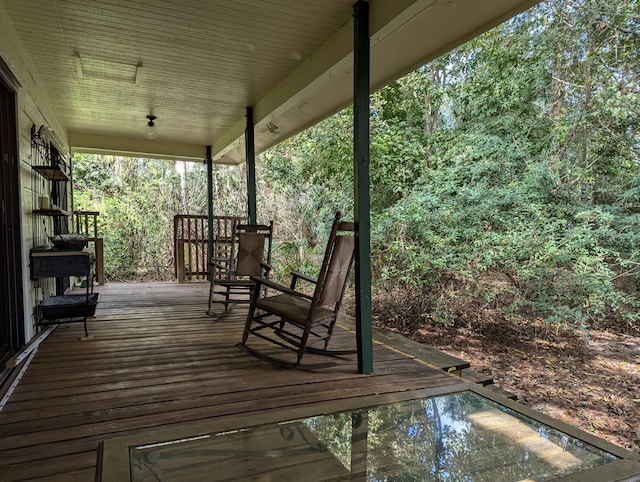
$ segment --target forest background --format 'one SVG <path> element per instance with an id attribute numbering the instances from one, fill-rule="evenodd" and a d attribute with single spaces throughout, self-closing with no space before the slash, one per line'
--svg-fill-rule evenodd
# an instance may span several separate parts
<path id="1" fill-rule="evenodd" d="M 637 335 L 640 301 L 640 24 L 639 0 L 548 0 L 371 95 L 371 137 L 372 279 L 376 322 L 414 337 L 432 327 L 462 327 L 478 331 L 477 325 L 490 319 L 552 342 L 559 333 L 577 333 L 586 340 L 598 329 Z M 173 215 L 207 213 L 205 164 L 78 155 L 73 159 L 75 209 L 98 210 L 105 251 L 106 277 L 111 281 L 173 278 Z M 293 269 L 314 273 L 335 210 L 353 216 L 352 110 L 348 108 L 260 155 L 257 165 L 258 219 L 275 221 L 274 275 L 283 278 Z M 246 213 L 246 173 L 244 167 L 214 166 L 214 214 L 235 215 Z M 636 450 L 639 433 L 628 429 L 625 443 Z M 640 395 L 629 395 L 636 428 Z"/>

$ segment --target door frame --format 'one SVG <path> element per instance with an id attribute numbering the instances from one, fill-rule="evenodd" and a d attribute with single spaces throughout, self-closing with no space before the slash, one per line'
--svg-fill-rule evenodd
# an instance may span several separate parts
<path id="1" fill-rule="evenodd" d="M 18 103 L 17 94 L 21 84 L 1 57 L 0 60 L 0 153 L 0 165 L 2 169 L 2 177 L 0 184 L 0 322 L 0 363 L 25 345 L 25 311 L 22 218 L 18 124 Z M 0 371 L 0 383 L 2 380 Z"/>

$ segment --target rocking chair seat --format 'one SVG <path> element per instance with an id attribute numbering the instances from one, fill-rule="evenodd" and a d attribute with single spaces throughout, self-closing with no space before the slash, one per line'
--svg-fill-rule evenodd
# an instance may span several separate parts
<path id="1" fill-rule="evenodd" d="M 303 327 L 309 317 L 309 311 L 311 307 L 311 301 L 301 297 L 288 294 L 280 294 L 259 299 L 256 303 L 256 309 L 265 311 L 271 314 L 285 319 L 289 322 Z M 311 325 L 321 323 L 335 318 L 335 312 L 327 308 L 317 307 L 314 311 L 311 317 Z"/>

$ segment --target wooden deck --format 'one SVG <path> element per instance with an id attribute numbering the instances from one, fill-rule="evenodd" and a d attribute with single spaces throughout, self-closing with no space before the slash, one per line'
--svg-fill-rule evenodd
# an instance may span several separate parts
<path id="1" fill-rule="evenodd" d="M 208 285 L 204 283 L 135 283 L 129 284 L 108 284 L 98 288 L 101 298 L 95 317 L 89 323 L 90 340 L 82 340 L 82 323 L 59 325 L 41 344 L 0 414 L 0 480 L 94 480 L 97 450 L 101 442 L 108 439 L 134 437 L 150 432 L 180 430 L 186 426 L 229 423 L 240 418 L 282 418 L 313 407 L 350 405 L 359 399 L 385 394 L 392 398 L 410 390 L 436 389 L 449 390 L 464 384 L 464 380 L 443 370 L 451 361 L 448 357 L 392 336 L 378 336 L 374 345 L 375 375 L 357 374 L 355 356 L 345 357 L 340 366 L 312 371 L 279 368 L 260 361 L 240 351 L 234 346 L 240 339 L 246 307 L 239 307 L 226 317 L 217 320 L 206 316 Z M 334 337 L 336 346 L 354 346 L 356 338 L 346 318 Z"/>
<path id="2" fill-rule="evenodd" d="M 244 354 L 234 346 L 240 339 L 245 307 L 238 308 L 225 318 L 216 320 L 205 315 L 208 285 L 204 283 L 146 283 L 142 284 L 108 284 L 99 288 L 101 299 L 94 319 L 89 322 L 89 332 L 93 339 L 82 341 L 82 323 L 60 325 L 44 341 L 0 414 L 0 480 L 36 479 L 44 476 L 49 480 L 94 480 L 96 451 L 101 440 L 197 421 L 232 415 L 285 410 L 290 407 L 377 394 L 456 384 L 461 380 L 400 352 L 375 343 L 375 375 L 357 375 L 355 356 L 347 357 L 340 366 L 314 372 L 277 368 Z M 350 330 L 340 329 L 335 336 L 337 344 L 354 346 L 355 336 Z"/>

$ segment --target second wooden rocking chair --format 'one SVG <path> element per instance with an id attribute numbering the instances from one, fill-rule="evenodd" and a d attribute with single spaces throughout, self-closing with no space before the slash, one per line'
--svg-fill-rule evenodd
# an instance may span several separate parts
<path id="1" fill-rule="evenodd" d="M 273 222 L 267 225 L 253 224 L 243 224 L 236 221 L 233 226 L 230 241 L 229 256 L 213 257 L 210 264 L 210 281 L 209 304 L 207 314 L 216 317 L 221 315 L 212 310 L 215 303 L 222 303 L 224 307 L 224 314 L 228 312 L 231 305 L 238 303 L 250 303 L 256 284 L 250 277 L 255 276 L 268 277 L 270 268 L 273 226 Z"/>
<path id="2" fill-rule="evenodd" d="M 304 353 L 313 353 L 334 356 L 356 353 L 356 350 L 329 350 L 328 346 L 338 315 L 354 258 L 354 224 L 340 221 L 341 214 L 337 212 L 330 234 L 321 269 L 317 281 L 298 273 L 292 273 L 292 281 L 289 287 L 270 281 L 263 277 L 252 277 L 256 283 L 241 343 L 235 345 L 240 349 L 261 359 L 282 367 L 317 368 L 334 365 L 336 363 L 322 363 L 310 365 L 300 364 Z M 248 346 L 247 341 L 251 335 L 281 347 L 291 350 L 297 354 L 289 360 L 273 356 L 258 348 Z M 297 280 L 304 280 L 315 284 L 314 295 L 307 295 L 297 290 Z M 272 296 L 259 297 L 261 287 L 267 287 L 278 292 Z"/>

